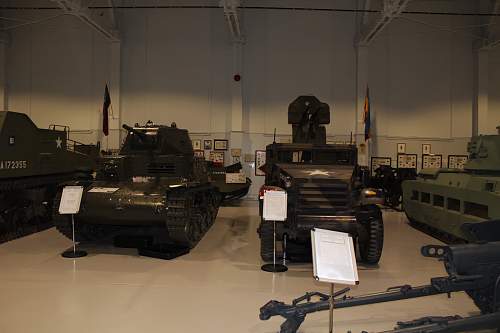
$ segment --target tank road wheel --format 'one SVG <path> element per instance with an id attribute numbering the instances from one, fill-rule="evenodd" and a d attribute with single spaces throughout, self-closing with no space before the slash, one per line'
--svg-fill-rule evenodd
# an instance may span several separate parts
<path id="1" fill-rule="evenodd" d="M 272 222 L 262 220 L 259 228 L 260 242 L 260 252 L 262 260 L 268 262 L 273 261 L 274 241 L 273 226 Z"/>
<path id="2" fill-rule="evenodd" d="M 367 241 L 359 243 L 360 254 L 362 261 L 368 264 L 377 264 L 379 261 L 382 253 L 384 238 L 384 230 L 383 221 L 381 215 L 376 217 L 371 217 L 369 221 L 365 224 L 368 232 L 368 237 Z"/>

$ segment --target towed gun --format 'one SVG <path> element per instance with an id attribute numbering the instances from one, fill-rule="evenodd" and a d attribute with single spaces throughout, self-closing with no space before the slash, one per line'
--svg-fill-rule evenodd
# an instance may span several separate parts
<path id="1" fill-rule="evenodd" d="M 480 328 L 487 324 L 488 327 L 500 327 L 500 312 L 498 312 L 498 305 L 500 298 L 500 241 L 495 242 L 457 245 L 451 246 L 436 246 L 430 245 L 422 247 L 422 256 L 436 258 L 444 262 L 444 265 L 449 276 L 431 278 L 429 285 L 417 286 L 404 285 L 390 288 L 383 292 L 355 297 L 345 295 L 349 288 L 339 291 L 334 297 L 334 309 L 409 299 L 442 294 L 465 291 L 473 300 L 476 305 L 481 311 L 481 315 L 467 318 L 453 318 L 446 317 L 449 327 L 455 326 L 469 328 L 468 324 L 473 324 Z M 260 309 L 260 320 L 267 320 L 274 316 L 281 316 L 286 320 L 281 326 L 280 333 L 296 333 L 308 313 L 329 310 L 330 306 L 329 296 L 314 291 L 296 299 L 290 304 L 274 300 L 270 301 Z M 424 332 L 428 333 L 459 332 L 464 330 L 441 330 L 443 323 L 427 323 L 420 325 L 400 326 L 393 333 L 407 333 Z M 319 301 L 310 301 L 313 296 L 319 296 Z M 417 323 L 422 324 L 422 319 Z"/>

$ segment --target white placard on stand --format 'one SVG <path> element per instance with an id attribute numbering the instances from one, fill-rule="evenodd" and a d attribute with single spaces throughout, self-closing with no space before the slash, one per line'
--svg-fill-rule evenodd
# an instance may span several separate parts
<path id="1" fill-rule="evenodd" d="M 314 277 L 319 281 L 323 282 L 353 285 L 358 284 L 359 280 L 358 275 L 353 241 L 349 234 L 340 232 L 315 228 L 311 232 Z"/>
<path id="2" fill-rule="evenodd" d="M 76 214 L 79 212 L 83 191 L 83 186 L 65 186 L 63 190 L 59 207 L 59 214 Z"/>
<path id="3" fill-rule="evenodd" d="M 264 192 L 263 212 L 263 216 L 264 220 L 269 221 L 285 221 L 287 217 L 287 193 L 284 191 L 274 191 L 270 190 Z"/>

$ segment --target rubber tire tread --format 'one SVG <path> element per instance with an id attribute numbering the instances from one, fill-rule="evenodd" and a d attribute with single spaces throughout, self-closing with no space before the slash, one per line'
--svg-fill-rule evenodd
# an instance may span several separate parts
<path id="1" fill-rule="evenodd" d="M 262 220 L 260 226 L 259 232 L 260 236 L 260 251 L 261 259 L 266 262 L 270 262 L 273 261 L 274 242 L 273 225 L 274 223 Z"/>
<path id="2" fill-rule="evenodd" d="M 379 262 L 382 254 L 384 239 L 384 230 L 383 221 L 382 217 L 373 217 L 367 224 L 369 238 L 366 244 L 360 248 L 361 260 L 365 263 L 373 265 Z"/>

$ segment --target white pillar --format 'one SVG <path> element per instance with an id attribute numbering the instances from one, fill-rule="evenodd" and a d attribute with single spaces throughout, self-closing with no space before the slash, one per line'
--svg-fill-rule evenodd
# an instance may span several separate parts
<path id="1" fill-rule="evenodd" d="M 109 86 L 112 105 L 113 115 L 109 120 L 109 124 L 110 134 L 107 139 L 107 149 L 118 149 L 122 141 L 123 132 L 121 129 L 122 122 L 121 105 L 121 98 L 120 94 L 121 90 L 121 42 L 110 42 L 110 79 Z"/>
<path id="2" fill-rule="evenodd" d="M 6 59 L 7 61 L 6 55 L 8 43 L 8 37 L 6 33 L 0 33 L 0 111 L 7 110 L 7 90 Z"/>
<path id="3" fill-rule="evenodd" d="M 369 141 L 365 143 L 364 134 L 364 123 L 363 119 L 364 111 L 364 102 L 366 94 L 366 88 L 368 84 L 368 46 L 357 45 L 357 64 L 356 62 L 357 87 L 356 116 L 355 123 L 355 136 L 358 147 L 358 163 L 361 165 L 369 165 Z"/>
<path id="4" fill-rule="evenodd" d="M 230 121 L 227 122 L 230 126 L 229 131 L 229 143 L 232 148 L 243 148 L 243 82 L 245 79 L 242 73 L 243 44 L 240 42 L 233 42 L 233 75 L 239 74 L 242 80 L 237 81 L 232 78 L 231 89 L 232 98 L 230 116 Z M 230 164 L 233 162 L 230 154 L 226 154 L 226 163 Z"/>
<path id="5" fill-rule="evenodd" d="M 477 110 L 478 134 L 495 134 L 496 132 L 495 127 L 496 129 L 497 124 L 490 124 L 488 119 L 489 101 L 488 103 L 489 95 L 489 75 L 488 68 L 489 58 L 489 54 L 487 50 L 478 50 L 478 71 L 477 75 L 478 85 L 477 106 Z"/>

